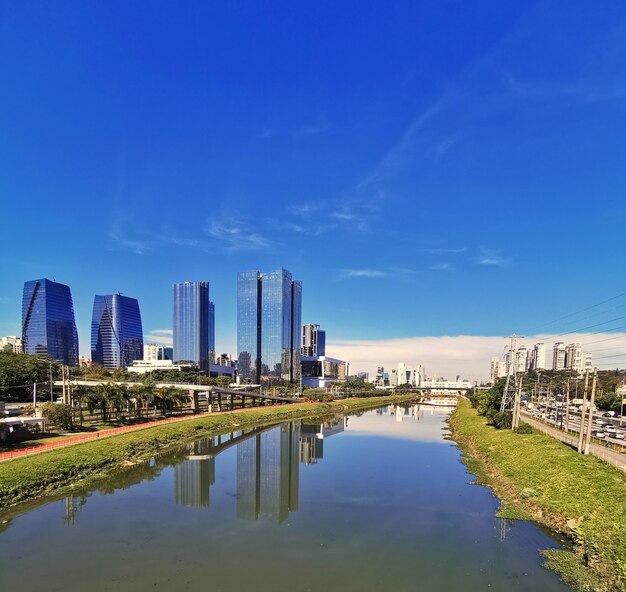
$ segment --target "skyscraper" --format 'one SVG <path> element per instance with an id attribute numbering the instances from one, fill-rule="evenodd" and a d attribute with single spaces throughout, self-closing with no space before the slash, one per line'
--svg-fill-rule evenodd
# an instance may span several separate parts
<path id="1" fill-rule="evenodd" d="M 72 298 L 70 288 L 66 285 L 46 279 L 40 279 L 25 282 L 23 291 L 22 314 L 22 339 L 23 351 L 27 354 L 46 355 L 55 360 L 68 365 L 77 365 L 79 352 L 78 334 L 76 328 Z"/>
<path id="2" fill-rule="evenodd" d="M 534 345 L 532 350 L 530 351 L 529 362 L 529 370 L 534 371 L 546 368 L 545 362 L 546 352 L 545 343 L 541 342 Z"/>
<path id="3" fill-rule="evenodd" d="M 209 301 L 208 310 L 208 319 L 209 323 L 208 334 L 208 348 L 209 364 L 215 364 L 216 349 L 215 348 L 215 305 L 213 301 Z"/>
<path id="4" fill-rule="evenodd" d="M 584 364 L 584 360 L 582 347 L 580 343 L 570 343 L 565 349 L 566 354 L 565 363 L 565 368 L 571 370 L 578 372 L 582 372 Z"/>
<path id="5" fill-rule="evenodd" d="M 313 324 L 306 324 L 302 326 L 302 343 L 301 352 L 303 356 L 311 356 L 318 357 L 325 356 L 325 331 L 320 329 L 319 325 Z"/>
<path id="6" fill-rule="evenodd" d="M 276 377 L 288 382 L 298 381 L 300 377 L 301 298 L 302 289 L 301 282 L 293 280 L 290 272 L 282 269 L 269 273 L 261 273 L 257 271 L 242 272 L 238 273 L 237 300 L 237 336 L 239 373 L 242 379 L 252 381 L 256 383 Z"/>
<path id="7" fill-rule="evenodd" d="M 143 360 L 143 334 L 141 317 L 138 300 L 119 294 L 111 295 L 96 295 L 94 299 L 91 332 L 91 349 L 92 363 L 99 364 L 108 369 L 127 368 L 135 360 Z"/>
<path id="8" fill-rule="evenodd" d="M 207 370 L 209 363 L 209 282 L 185 282 L 173 285 L 173 344 L 174 362 L 186 361 L 196 363 L 202 370 Z"/>

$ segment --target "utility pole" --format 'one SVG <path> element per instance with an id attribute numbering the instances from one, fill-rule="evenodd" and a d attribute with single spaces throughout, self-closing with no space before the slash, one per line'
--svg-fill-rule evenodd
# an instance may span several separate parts
<path id="1" fill-rule="evenodd" d="M 35 411 L 35 415 L 36 417 L 36 412 L 37 404 L 36 400 L 37 382 L 33 383 L 33 406 Z"/>
<path id="2" fill-rule="evenodd" d="M 512 430 L 518 429 L 519 425 L 521 405 L 521 396 L 522 386 L 523 380 L 520 374 L 516 379 L 517 385 L 513 409 L 512 426 Z"/>
<path id="3" fill-rule="evenodd" d="M 585 442 L 584 453 L 586 455 L 588 455 L 590 446 L 591 434 L 593 426 L 593 410 L 594 406 L 595 396 L 597 381 L 597 368 L 594 372 L 592 386 L 590 405 L 589 416 L 588 421 L 588 425 Z"/>
<path id="4" fill-rule="evenodd" d="M 500 413 L 502 413 L 512 405 L 514 404 L 515 392 L 515 387 L 511 383 L 511 370 L 515 368 L 517 353 L 517 338 L 522 336 L 518 336 L 514 334 L 510 337 L 511 341 L 511 344 L 508 352 L 509 360 L 507 371 L 507 376 L 500 409 Z"/>
<path id="5" fill-rule="evenodd" d="M 579 433 L 577 451 L 582 454 L 583 448 L 583 438 L 584 430 L 586 415 L 586 409 L 588 386 L 589 372 L 588 369 L 585 373 L 585 383 L 583 397 L 583 402 L 581 414 Z"/>
<path id="6" fill-rule="evenodd" d="M 50 401 L 53 402 L 53 388 L 52 367 L 52 362 L 50 359 L 49 366 L 49 379 L 50 397 Z"/>
<path id="7" fill-rule="evenodd" d="M 570 383 L 569 378 L 567 384 L 566 397 L 565 418 L 565 432 L 568 433 L 569 427 L 569 412 L 570 390 Z"/>

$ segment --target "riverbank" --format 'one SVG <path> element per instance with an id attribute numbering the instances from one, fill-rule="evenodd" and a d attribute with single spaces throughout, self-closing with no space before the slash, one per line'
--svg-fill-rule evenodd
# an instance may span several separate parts
<path id="1" fill-rule="evenodd" d="M 516 434 L 509 430 L 496 430 L 473 410 L 468 401 L 460 401 L 449 421 L 453 436 L 464 454 L 464 460 L 470 472 L 476 474 L 479 483 L 489 486 L 503 502 L 499 515 L 506 518 L 534 520 L 566 535 L 572 542 L 572 551 L 546 551 L 546 566 L 559 572 L 566 583 L 583 590 L 614 591 L 623 590 L 626 582 L 626 475 L 595 457 L 581 455 L 553 438 L 534 430 L 529 434 Z"/>
<path id="2" fill-rule="evenodd" d="M 242 411 L 208 414 L 172 423 L 160 425 L 109 437 L 105 439 L 79 443 L 29 456 L 6 461 L 0 464 L 0 510 L 45 495 L 57 492 L 79 482 L 84 485 L 86 480 L 100 478 L 108 472 L 146 459 L 168 447 L 196 439 L 251 426 L 368 409 L 412 399 L 414 395 L 349 399 L 329 403 L 297 404 L 247 409 Z"/>

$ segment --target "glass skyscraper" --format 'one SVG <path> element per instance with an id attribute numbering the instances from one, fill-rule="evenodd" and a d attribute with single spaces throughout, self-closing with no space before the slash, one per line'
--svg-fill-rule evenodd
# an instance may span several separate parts
<path id="1" fill-rule="evenodd" d="M 209 331 L 210 327 L 209 308 L 209 282 L 185 282 L 173 285 L 173 330 L 174 362 L 186 361 L 195 363 L 203 370 L 208 370 L 209 358 Z"/>
<path id="2" fill-rule="evenodd" d="M 41 279 L 25 282 L 23 291 L 22 314 L 22 340 L 24 354 L 46 355 L 55 360 L 68 365 L 77 365 L 79 352 L 78 334 L 76 328 L 72 298 L 70 288 L 66 285 L 46 279 Z"/>
<path id="3" fill-rule="evenodd" d="M 92 362 L 109 369 L 126 368 L 135 360 L 143 360 L 143 331 L 139 305 L 136 299 L 117 294 L 111 295 L 96 295 L 94 300 L 91 333 L 91 348 Z"/>
<path id="4" fill-rule="evenodd" d="M 294 281 L 290 272 L 283 268 L 270 273 L 262 273 L 255 271 L 238 273 L 237 306 L 238 367 L 241 378 L 256 383 L 275 377 L 287 382 L 299 381 L 300 374 L 301 302 L 302 286 L 300 281 Z"/>

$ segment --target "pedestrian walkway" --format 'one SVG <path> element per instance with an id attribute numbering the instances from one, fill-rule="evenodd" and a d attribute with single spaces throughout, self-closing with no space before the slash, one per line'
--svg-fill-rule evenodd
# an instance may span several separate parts
<path id="1" fill-rule="evenodd" d="M 578 435 L 570 434 L 548 425 L 523 413 L 523 421 L 537 429 L 577 449 L 578 439 Z M 626 454 L 618 452 L 595 443 L 590 443 L 589 453 L 626 472 Z"/>
<path id="2" fill-rule="evenodd" d="M 49 451 L 53 449 L 60 448 L 89 441 L 96 440 L 124 433 L 153 427 L 170 423 L 174 423 L 222 413 L 231 413 L 234 411 L 225 411 L 221 412 L 205 412 L 200 414 L 179 416 L 138 424 L 103 430 L 95 432 L 72 436 L 52 442 L 26 448 L 10 451 L 0 452 L 0 462 L 16 458 Z M 244 409 L 238 409 L 233 412 L 242 411 Z"/>

